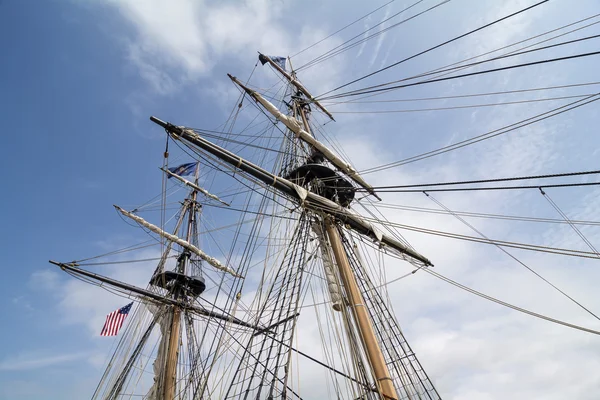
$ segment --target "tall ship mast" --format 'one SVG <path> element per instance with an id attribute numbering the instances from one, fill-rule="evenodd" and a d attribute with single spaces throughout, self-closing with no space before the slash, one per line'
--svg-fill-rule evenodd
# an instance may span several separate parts
<path id="1" fill-rule="evenodd" d="M 326 385 L 328 397 L 344 399 L 440 399 L 438 392 L 405 338 L 381 281 L 383 256 L 391 256 L 412 264 L 417 269 L 433 267 L 432 262 L 393 232 L 378 226 L 377 220 L 352 210 L 359 192 L 377 201 L 379 195 L 348 161 L 322 141 L 312 120 L 315 108 L 332 121 L 334 116 L 310 94 L 294 72 L 287 73 L 284 61 L 260 54 L 259 61 L 272 67 L 287 82 L 282 111 L 264 95 L 232 75 L 228 76 L 241 93 L 238 112 L 245 100 L 277 128 L 270 133 L 280 135 L 274 161 L 259 157 L 256 161 L 217 143 L 211 136 L 233 144 L 237 141 L 155 118 L 149 118 L 167 133 L 163 185 L 173 182 L 189 192 L 170 222 L 165 222 L 166 194 L 160 202 L 161 224 L 143 218 L 144 206 L 128 210 L 115 205 L 119 214 L 161 242 L 162 253 L 145 289 L 92 272 L 76 262 L 52 262 L 64 271 L 134 301 L 135 305 L 120 334 L 120 338 L 92 399 L 144 398 L 149 399 L 304 399 L 303 374 Z M 203 172 L 208 170 L 246 187 L 250 195 L 239 209 L 240 219 L 231 243 L 220 243 L 221 258 L 202 248 L 200 224 L 207 208 L 233 209 L 226 197 L 242 196 L 243 189 L 224 191 L 225 197 L 203 187 Z M 169 168 L 169 142 L 196 159 L 180 167 Z M 303 336 L 309 331 L 319 331 L 320 343 L 305 343 Z M 192 181 L 182 176 L 193 171 Z M 228 246 L 238 251 L 223 252 Z M 251 229 L 240 228 L 247 223 Z"/>

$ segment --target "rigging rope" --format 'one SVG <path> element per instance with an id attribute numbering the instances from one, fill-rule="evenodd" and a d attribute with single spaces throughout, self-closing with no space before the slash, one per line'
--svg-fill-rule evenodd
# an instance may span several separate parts
<path id="1" fill-rule="evenodd" d="M 361 216 L 363 220 L 408 230 L 428 234 L 462 240 L 471 241 L 478 243 L 491 244 L 496 244 L 507 247 L 517 248 L 525 250 L 536 251 L 548 253 L 585 258 L 597 259 L 596 253 L 578 250 L 560 248 L 515 242 L 498 240 L 482 240 L 481 238 L 432 229 L 421 228 L 416 226 L 390 222 L 384 222 L 378 219 Z M 328 211 L 328 207 L 318 206 L 316 207 L 307 202 L 306 207 L 318 211 Z"/>
<path id="2" fill-rule="evenodd" d="M 312 60 L 299 67 L 296 71 L 308 68 L 331 58 L 368 41 L 390 30 L 433 10 L 438 7 L 449 2 L 451 0 L 444 0 L 429 8 L 412 16 L 398 22 L 386 28 L 381 28 L 378 32 L 365 37 L 351 44 L 348 44 L 357 38 L 365 34 L 378 26 L 382 25 L 386 22 L 424 1 L 425 0 L 420 0 L 413 4 L 396 13 L 390 17 L 385 19 L 379 23 L 355 36 Z M 347 44 L 347 46 L 342 47 Z"/>
<path id="3" fill-rule="evenodd" d="M 568 187 L 591 186 L 600 185 L 600 182 L 587 182 L 585 183 L 570 183 L 560 184 L 538 185 L 512 186 L 481 187 L 469 188 L 456 188 L 434 189 L 424 189 L 428 192 L 449 192 L 472 191 L 502 190 L 517 190 L 528 189 L 551 188 Z M 422 192 L 425 190 L 421 189 L 390 189 L 388 190 L 378 190 L 379 193 L 399 193 Z M 361 189 L 357 189 L 358 192 Z"/>
<path id="4" fill-rule="evenodd" d="M 502 182 L 522 180 L 543 179 L 562 177 L 566 177 L 596 174 L 600 174 L 600 170 L 591 170 L 589 171 L 584 171 L 560 173 L 540 175 L 501 178 L 487 179 L 463 181 L 443 182 L 418 184 L 381 186 L 376 186 L 372 189 L 390 189 L 394 188 L 401 189 L 406 188 L 429 187 L 439 186 L 456 185 L 472 184 L 487 183 Z M 432 191 L 428 189 L 427 191 Z"/>
<path id="5" fill-rule="evenodd" d="M 539 188 L 541 194 L 549 203 L 563 218 L 571 227 L 576 233 L 596 255 L 600 258 L 600 255 L 598 251 L 594 246 L 585 236 L 581 231 L 567 216 L 559 207 L 542 188 Z"/>
<path id="6" fill-rule="evenodd" d="M 568 223 L 562 219 L 544 218 L 500 214 L 480 213 L 461 211 L 454 211 L 455 214 L 468 217 L 481 218 L 495 219 L 542 223 Z M 398 209 L 406 211 L 430 213 L 433 214 L 441 214 L 445 215 L 450 214 L 442 210 L 422 207 L 395 205 L 397 204 L 381 203 L 374 203 L 368 205 L 378 208 Z M 600 225 L 600 221 L 578 220 L 571 220 L 572 223 L 578 225 Z"/>
<path id="7" fill-rule="evenodd" d="M 488 107 L 533 103 L 551 101 L 570 99 L 587 97 L 594 94 L 587 93 L 587 94 L 576 95 L 547 98 L 524 100 L 504 102 L 494 103 L 475 104 L 458 106 L 438 107 L 433 108 L 413 109 L 383 110 L 357 111 L 333 111 L 337 114 L 382 114 L 405 113 L 421 112 L 440 111 L 475 108 Z"/>
<path id="8" fill-rule="evenodd" d="M 600 99 L 600 92 L 596 94 L 564 105 L 516 122 L 487 132 L 456 143 L 398 161 L 389 163 L 359 171 L 363 175 L 380 171 L 418 161 L 448 152 L 454 150 L 498 136 L 544 120 L 591 103 Z"/>
<path id="9" fill-rule="evenodd" d="M 569 24 L 551 30 L 513 43 L 466 59 L 456 62 L 434 69 L 428 72 L 435 72 L 440 70 L 446 68 L 462 64 L 468 61 L 470 61 L 517 45 L 546 35 L 581 23 L 591 19 L 597 18 L 600 14 L 597 14 L 592 16 L 584 18 Z M 529 48 L 558 38 L 590 27 L 600 23 L 600 21 L 596 21 L 578 28 L 571 30 L 526 46 L 516 50 L 511 51 L 505 54 L 509 54 Z M 381 95 L 383 93 L 377 93 L 360 97 L 359 99 L 369 98 Z M 450 74 L 449 72 L 447 73 L 438 75 L 438 77 Z M 357 100 L 347 101 L 344 102 L 353 102 Z M 419 76 L 417 75 L 412 78 Z"/>
<path id="10" fill-rule="evenodd" d="M 290 56 L 291 59 L 302 53 L 310 49 L 328 39 L 344 30 L 362 20 L 368 17 L 376 12 L 392 3 L 397 0 L 391 0 L 386 3 L 357 19 L 341 28 L 329 35 L 323 38 L 309 46 Z"/>
<path id="11" fill-rule="evenodd" d="M 518 263 L 550 286 L 568 299 L 598 320 L 600 321 L 600 317 L 584 306 L 579 302 L 552 283 L 515 256 L 499 245 L 495 244 L 496 247 Z M 458 215 L 454 214 L 457 219 L 477 233 L 483 238 L 491 242 L 492 242 L 487 236 L 468 222 Z M 451 213 L 453 212 L 438 200 L 432 196 L 424 192 L 426 196 L 443 209 Z"/>
<path id="12" fill-rule="evenodd" d="M 600 331 L 569 323 L 564 321 L 549 317 L 545 315 L 531 311 L 521 307 L 516 306 L 480 292 L 459 283 L 436 272 L 429 268 L 422 268 L 422 270 L 431 275 L 470 293 L 503 306 L 520 312 L 531 316 L 561 325 L 574 329 L 598 335 L 600 335 Z"/>
<path id="13" fill-rule="evenodd" d="M 593 39 L 597 39 L 600 35 L 593 35 L 553 44 L 532 49 L 529 48 L 541 43 L 554 39 L 552 38 L 527 46 L 521 49 L 517 50 L 492 58 L 461 65 L 457 65 L 463 62 L 453 64 L 454 66 L 447 68 L 444 67 L 435 69 L 431 71 L 415 75 L 405 78 L 381 84 L 343 93 L 339 97 L 353 96 L 355 92 L 366 93 L 373 93 L 372 89 L 380 88 L 391 85 L 395 83 L 403 82 L 419 78 L 435 75 L 439 78 L 461 70 L 487 63 L 513 57 L 561 46 L 567 45 Z M 386 88 L 380 91 L 397 88 L 396 87 Z M 555 38 L 568 34 L 568 32 L 557 36 Z M 600 21 L 589 25 L 588 26 L 600 23 Z"/>
<path id="14" fill-rule="evenodd" d="M 596 52 L 581 53 L 573 55 L 553 58 L 518 64 L 502 67 L 494 68 L 486 70 L 439 78 L 398 85 L 382 88 L 366 90 L 359 89 L 359 90 L 316 99 L 317 100 L 335 99 L 345 97 L 350 97 L 365 94 L 384 92 L 410 87 L 433 83 L 436 83 L 456 79 L 480 75 L 519 68 L 556 62 L 592 56 L 599 55 L 600 51 L 594 51 Z"/>
<path id="15" fill-rule="evenodd" d="M 337 87 L 316 97 L 319 101 L 323 96 L 360 81 L 410 60 L 453 42 L 503 21 L 527 11 L 536 7 L 549 1 L 550 0 L 544 0 L 513 13 L 503 17 L 477 28 L 460 35 L 437 45 L 425 50 L 392 64 L 356 79 L 352 81 Z"/>
<path id="16" fill-rule="evenodd" d="M 382 103 L 405 102 L 440 100 L 475 97 L 509 94 L 548 90 L 576 87 L 596 85 L 600 84 L 600 80 L 595 82 L 592 82 L 576 84 L 553 86 L 534 88 L 502 91 L 470 94 L 447 96 L 430 97 L 422 98 L 395 99 L 385 100 L 372 100 L 370 101 L 352 100 L 337 102 L 330 102 L 324 101 L 323 103 L 328 105 L 349 104 L 359 104 Z"/>

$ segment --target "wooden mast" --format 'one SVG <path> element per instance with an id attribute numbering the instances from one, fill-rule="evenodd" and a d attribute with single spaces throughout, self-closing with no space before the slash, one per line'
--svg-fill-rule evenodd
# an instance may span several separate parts
<path id="1" fill-rule="evenodd" d="M 163 395 L 163 400 L 174 400 L 176 395 L 177 370 L 179 351 L 179 343 L 181 327 L 181 307 L 173 304 L 172 309 L 173 313 L 168 345 L 164 376 L 165 377 Z M 188 223 L 185 241 L 189 242 L 192 236 L 192 228 L 195 221 L 196 207 L 197 191 L 194 187 L 187 205 L 188 211 Z M 190 255 L 189 251 L 185 249 L 178 265 L 178 272 L 186 275 L 186 269 Z M 198 164 L 195 173 L 195 185 L 198 185 Z M 173 295 L 176 299 L 182 294 L 176 291 Z"/>
<path id="2" fill-rule="evenodd" d="M 377 389 L 379 393 L 383 398 L 397 400 L 398 396 L 388 369 L 382 352 L 376 337 L 364 300 L 357 283 L 355 275 L 350 266 L 347 254 L 340 238 L 337 225 L 332 217 L 325 217 L 325 226 L 330 245 L 333 251 L 335 261 L 337 265 L 342 284 L 344 287 L 353 316 L 358 328 L 358 333 L 374 377 L 376 382 Z M 310 133 L 310 129 L 305 111 L 302 104 L 295 104 L 299 109 L 303 124 L 306 131 Z"/>
<path id="3" fill-rule="evenodd" d="M 396 391 L 382 352 L 378 342 L 362 295 L 360 291 L 354 274 L 350 266 L 346 252 L 341 241 L 337 226 L 331 217 L 327 217 L 325 221 L 326 230 L 340 275 L 355 322 L 358 327 L 358 333 L 376 382 L 378 392 L 383 398 L 397 400 L 398 398 Z"/>

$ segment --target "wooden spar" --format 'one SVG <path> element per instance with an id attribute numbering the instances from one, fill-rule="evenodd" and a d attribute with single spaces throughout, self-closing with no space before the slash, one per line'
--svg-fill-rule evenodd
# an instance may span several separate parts
<path id="1" fill-rule="evenodd" d="M 330 112 L 316 100 L 314 98 L 302 84 L 289 74 L 269 57 L 259 52 L 259 58 L 267 62 L 280 73 L 289 80 L 289 82 L 293 85 L 300 91 L 314 104 L 326 114 L 331 120 L 335 121 L 335 120 Z"/>
<path id="2" fill-rule="evenodd" d="M 152 291 L 145 289 L 103 276 L 77 267 L 72 263 L 62 263 L 51 260 L 48 261 L 66 271 L 87 277 L 92 279 L 129 292 L 129 294 L 143 300 L 152 300 L 162 304 L 184 306 L 185 308 L 201 316 L 218 319 L 249 328 L 253 330 L 260 330 L 265 328 L 248 323 L 228 314 L 221 314 L 198 307 L 187 304 L 183 304 L 179 301 L 161 295 Z"/>
<path id="3" fill-rule="evenodd" d="M 351 179 L 367 190 L 371 194 L 379 200 L 381 200 L 374 190 L 360 175 L 351 165 L 343 160 L 334 152 L 322 143 L 317 140 L 308 132 L 301 127 L 299 121 L 294 117 L 283 114 L 277 107 L 267 100 L 257 92 L 247 87 L 243 84 L 234 76 L 228 74 L 228 77 L 245 91 L 259 103 L 270 113 L 281 122 L 299 138 L 310 145 L 321 153 L 330 162 L 337 168 L 342 171 Z"/>
<path id="4" fill-rule="evenodd" d="M 377 385 L 378 392 L 384 398 L 398 400 L 397 394 L 383 355 L 376 338 L 372 323 L 369 317 L 364 301 L 353 272 L 350 266 L 347 255 L 341 241 L 337 226 L 331 218 L 326 218 L 325 225 L 327 233 L 334 255 L 340 275 L 355 322 L 358 327 L 358 333 Z"/>

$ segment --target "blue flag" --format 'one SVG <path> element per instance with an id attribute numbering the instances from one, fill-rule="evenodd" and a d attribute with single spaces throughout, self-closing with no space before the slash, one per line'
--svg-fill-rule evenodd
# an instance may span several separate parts
<path id="1" fill-rule="evenodd" d="M 270 56 L 271 60 L 278 65 L 285 71 L 286 67 L 286 59 L 285 57 L 277 56 Z"/>
<path id="2" fill-rule="evenodd" d="M 193 163 L 189 163 L 183 164 L 177 167 L 169 168 L 167 169 L 172 173 L 177 175 L 182 176 L 193 174 L 198 163 L 199 162 L 191 162 Z M 172 177 L 169 174 L 168 179 Z"/>

